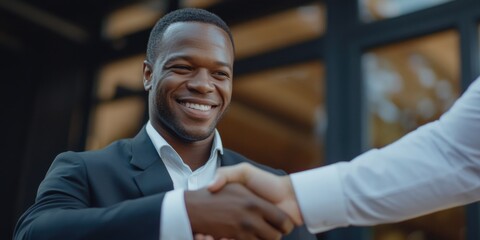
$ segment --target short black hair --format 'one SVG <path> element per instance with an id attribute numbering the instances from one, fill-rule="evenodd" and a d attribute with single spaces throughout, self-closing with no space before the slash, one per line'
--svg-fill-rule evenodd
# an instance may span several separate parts
<path id="1" fill-rule="evenodd" d="M 208 11 L 202 9 L 192 8 L 184 8 L 182 9 L 175 10 L 169 13 L 164 16 L 159 20 L 157 22 L 151 31 L 150 34 L 147 45 L 147 50 L 146 54 L 147 60 L 153 64 L 158 56 L 158 48 L 163 38 L 163 35 L 166 29 L 172 24 L 178 22 L 199 22 L 212 24 L 224 30 L 228 35 L 233 47 L 234 45 L 233 38 L 230 30 L 227 24 L 218 16 Z"/>

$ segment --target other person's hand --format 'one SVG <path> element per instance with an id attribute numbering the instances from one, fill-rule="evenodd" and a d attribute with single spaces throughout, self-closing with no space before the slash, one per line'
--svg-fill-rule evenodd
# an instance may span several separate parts
<path id="1" fill-rule="evenodd" d="M 195 240 L 215 240 L 211 235 L 197 234 L 195 234 L 194 239 Z M 222 238 L 220 239 L 218 240 L 234 240 L 236 239 Z"/>
<path id="2" fill-rule="evenodd" d="M 208 186 L 208 190 L 214 193 L 225 187 L 229 183 L 239 183 L 245 186 L 259 196 L 264 199 L 274 204 L 287 213 L 296 225 L 302 225 L 303 221 L 295 195 L 291 181 L 289 176 L 278 176 L 262 170 L 247 163 L 242 163 L 237 165 L 226 167 L 222 167 L 217 170 L 215 180 Z"/>
<path id="3" fill-rule="evenodd" d="M 230 184 L 212 193 L 205 189 L 185 192 L 185 204 L 190 221 L 193 233 L 204 233 L 210 235 L 215 239 L 226 238 L 233 238 L 237 240 L 252 239 L 280 239 L 282 235 L 287 234 L 293 229 L 294 225 L 289 216 L 273 204 L 259 197 L 240 184 Z"/>

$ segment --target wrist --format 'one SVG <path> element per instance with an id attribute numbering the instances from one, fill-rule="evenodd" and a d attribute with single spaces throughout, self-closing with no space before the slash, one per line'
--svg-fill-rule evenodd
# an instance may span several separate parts
<path id="1" fill-rule="evenodd" d="M 282 185 L 285 186 L 286 194 L 285 208 L 287 208 L 287 211 L 290 216 L 296 225 L 303 225 L 304 222 L 303 217 L 301 213 L 298 201 L 296 197 L 295 193 L 291 179 L 289 175 L 285 176 L 281 176 Z"/>

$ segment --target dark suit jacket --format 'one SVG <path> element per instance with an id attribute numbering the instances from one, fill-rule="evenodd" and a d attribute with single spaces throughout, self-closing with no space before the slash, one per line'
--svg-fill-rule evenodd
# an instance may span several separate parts
<path id="1" fill-rule="evenodd" d="M 40 185 L 38 190 L 35 204 L 24 213 L 17 224 L 15 231 L 15 239 L 126 239 L 159 240 L 159 234 L 161 203 L 166 192 L 173 189 L 173 183 L 165 167 L 146 132 L 144 127 L 135 138 L 117 141 L 102 150 L 76 153 L 68 152 L 58 155 L 52 164 L 45 178 Z M 224 149 L 224 153 L 221 157 L 221 166 L 233 165 L 242 162 L 253 162 L 234 152 Z M 287 239 L 315 239 L 304 227 L 295 229 Z M 281 172 L 253 163 L 262 168 L 281 175 Z"/>

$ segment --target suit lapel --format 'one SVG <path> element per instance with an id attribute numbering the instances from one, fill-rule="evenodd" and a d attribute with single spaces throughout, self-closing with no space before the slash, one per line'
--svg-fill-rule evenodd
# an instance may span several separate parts
<path id="1" fill-rule="evenodd" d="M 130 162 L 133 165 L 143 170 L 140 174 L 134 177 L 136 183 L 142 194 L 146 196 L 162 192 L 173 190 L 173 183 L 165 166 L 159 156 L 144 127 L 142 129 L 132 141 L 132 158 Z"/>
<path id="2" fill-rule="evenodd" d="M 220 157 L 221 163 L 220 165 L 223 167 L 224 166 L 230 166 L 238 164 L 242 162 L 243 162 L 243 160 L 235 156 L 228 151 L 229 150 L 224 149 L 224 153 L 223 155 L 221 154 L 217 155 Z"/>

